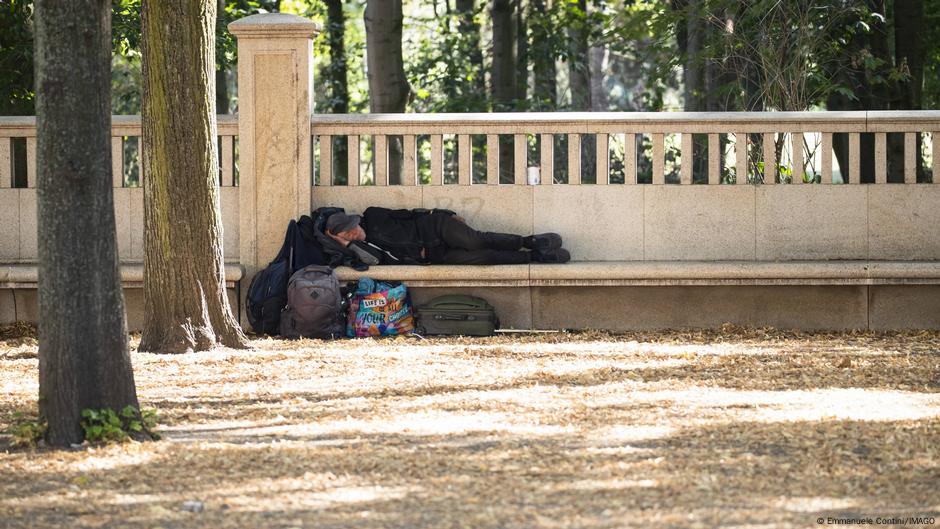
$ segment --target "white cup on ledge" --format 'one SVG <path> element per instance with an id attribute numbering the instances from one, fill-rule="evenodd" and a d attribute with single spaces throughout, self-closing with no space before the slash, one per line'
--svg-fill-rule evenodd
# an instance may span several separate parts
<path id="1" fill-rule="evenodd" d="M 540 167 L 536 166 L 532 166 L 527 168 L 527 185 L 540 185 Z"/>

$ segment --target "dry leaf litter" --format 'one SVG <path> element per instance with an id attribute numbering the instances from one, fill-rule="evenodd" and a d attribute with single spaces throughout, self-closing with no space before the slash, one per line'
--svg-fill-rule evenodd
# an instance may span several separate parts
<path id="1" fill-rule="evenodd" d="M 940 332 L 806 333 L 725 326 L 715 330 L 610 334 L 594 332 L 437 339 L 400 338 L 332 341 L 255 339 L 251 351 L 222 350 L 178 355 L 132 354 L 141 405 L 159 410 L 161 441 L 64 450 L 12 449 L 9 435 L 0 435 L 0 527 L 260 528 L 414 528 L 811 527 L 819 517 L 940 516 Z M 0 430 L 6 430 L 19 414 L 35 415 L 38 365 L 34 327 L 0 328 Z"/>

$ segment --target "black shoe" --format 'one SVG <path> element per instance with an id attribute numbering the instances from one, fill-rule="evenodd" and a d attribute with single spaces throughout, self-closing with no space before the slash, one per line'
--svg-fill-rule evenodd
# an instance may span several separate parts
<path id="1" fill-rule="evenodd" d="M 570 261 L 570 255 L 569 251 L 563 248 L 555 248 L 547 251 L 531 250 L 532 258 L 534 262 L 545 263 L 555 263 L 560 264 Z"/>
<path id="2" fill-rule="evenodd" d="M 538 234 L 525 238 L 524 243 L 524 247 L 541 252 L 546 252 L 560 248 L 562 245 L 562 237 L 556 233 L 544 233 L 542 234 Z"/>

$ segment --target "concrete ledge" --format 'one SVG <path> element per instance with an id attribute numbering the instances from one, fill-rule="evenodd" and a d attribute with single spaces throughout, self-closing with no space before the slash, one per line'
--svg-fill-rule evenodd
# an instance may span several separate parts
<path id="1" fill-rule="evenodd" d="M 38 283 L 38 264 L 0 264 L 0 288 L 10 289 L 15 288 L 35 288 Z M 122 263 L 120 267 L 122 286 L 129 288 L 142 287 L 143 281 L 143 263 Z M 239 264 L 225 263 L 225 272 L 226 286 L 231 288 L 236 286 L 243 276 L 243 267 Z"/>
<path id="2" fill-rule="evenodd" d="M 906 285 L 940 284 L 940 262 L 936 261 L 613 261 L 609 262 L 573 262 L 561 265 L 540 264 L 492 266 L 378 266 L 362 273 L 342 266 L 335 271 L 342 282 L 368 276 L 374 279 L 404 281 L 413 287 L 546 286 L 658 286 L 731 285 L 874 285 L 885 284 Z"/>

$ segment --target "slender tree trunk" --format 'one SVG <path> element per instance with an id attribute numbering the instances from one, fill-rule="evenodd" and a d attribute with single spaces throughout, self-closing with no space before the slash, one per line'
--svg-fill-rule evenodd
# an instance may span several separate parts
<path id="1" fill-rule="evenodd" d="M 403 113 L 411 90 L 404 73 L 402 50 L 402 31 L 403 17 L 401 0 L 368 0 L 364 15 L 367 41 L 367 62 L 370 97 L 370 109 L 372 113 Z M 400 136 L 389 136 L 388 141 L 388 177 L 390 183 L 400 183 L 403 149 Z"/>
<path id="2" fill-rule="evenodd" d="M 608 70 L 609 52 L 606 47 L 590 47 L 590 57 L 591 93 L 592 111 L 608 111 L 608 100 L 606 87 L 604 85 L 606 74 Z"/>
<path id="3" fill-rule="evenodd" d="M 513 12 L 511 0 L 493 0 L 491 11 L 493 30 L 493 52 L 491 78 L 491 93 L 493 98 L 495 111 L 505 111 L 511 109 L 515 91 L 515 64 L 513 53 L 514 46 L 512 16 Z"/>
<path id="4" fill-rule="evenodd" d="M 569 58 L 568 62 L 571 98 L 571 106 L 573 110 L 587 111 L 591 110 L 590 71 L 589 46 L 588 48 L 586 15 L 587 9 L 586 0 L 576 0 L 569 5 L 569 10 L 573 6 L 577 8 L 579 15 L 569 17 L 574 19 L 568 28 Z"/>
<path id="5" fill-rule="evenodd" d="M 705 21 L 703 20 L 700 0 L 689 0 L 685 8 L 684 18 L 685 32 L 685 60 L 683 67 L 685 95 L 684 111 L 704 111 L 704 78 L 702 50 L 704 27 Z"/>
<path id="6" fill-rule="evenodd" d="M 121 410 L 127 406 L 138 407 L 128 344 L 118 261 L 111 172 L 110 125 L 110 61 L 111 57 L 110 2 L 103 0 L 68 1 L 38 0 L 35 7 L 37 106 L 38 231 L 40 339 L 39 352 L 39 412 L 48 420 L 47 443 L 60 447 L 82 442 L 81 411 L 87 408 Z"/>
<path id="7" fill-rule="evenodd" d="M 491 76 L 491 92 L 493 100 L 493 110 L 499 112 L 505 112 L 514 110 L 516 105 L 516 76 L 517 62 L 514 56 L 515 41 L 514 36 L 513 14 L 515 1 L 510 0 L 494 0 L 491 9 L 491 13 L 493 28 L 493 52 Z M 512 149 L 506 148 L 499 148 L 497 153 L 499 160 L 499 181 L 504 182 L 511 181 L 513 160 Z M 496 144 L 503 145 L 506 143 L 502 140 Z"/>
<path id="8" fill-rule="evenodd" d="M 329 105 L 328 109 L 329 113 L 344 114 L 349 112 L 348 79 L 348 71 L 345 47 L 345 17 L 342 0 L 327 0 L 327 35 L 330 54 L 330 62 L 326 69 L 326 81 L 329 88 Z M 348 137 L 339 137 L 334 149 L 334 176 L 348 176 Z"/>
<path id="9" fill-rule="evenodd" d="M 474 21 L 475 5 L 475 0 L 456 0 L 455 5 L 459 21 L 458 28 L 461 34 L 466 40 L 468 44 L 470 62 L 474 75 L 472 82 L 472 87 L 476 94 L 485 94 L 485 73 L 483 55 L 480 43 L 480 25 Z"/>
<path id="10" fill-rule="evenodd" d="M 229 99 L 226 68 L 218 68 L 216 71 L 216 110 L 217 114 L 228 114 L 230 110 L 229 107 Z M 217 13 L 222 13 L 225 7 L 225 0 L 217 0 Z M 220 18 L 217 16 L 217 32 Z"/>
<path id="11" fill-rule="evenodd" d="M 544 0 L 531 0 L 530 7 L 530 25 L 532 33 L 532 42 L 531 57 L 534 81 L 533 110 L 555 110 L 557 103 L 557 75 L 554 52 L 551 43 L 551 30 L 550 17 Z"/>
<path id="12" fill-rule="evenodd" d="M 569 70 L 569 85 L 571 96 L 571 109 L 579 111 L 592 111 L 590 59 L 588 38 L 587 15 L 587 5 L 586 0 L 577 0 L 568 4 L 569 11 L 574 7 L 578 10 L 576 15 L 571 11 L 569 19 L 574 19 L 568 28 Z M 592 135 L 584 135 L 581 139 L 581 153 L 582 181 L 588 182 L 596 181 L 596 137 Z"/>
<path id="13" fill-rule="evenodd" d="M 140 346 L 140 351 L 175 352 L 210 349 L 220 344 L 231 347 L 247 347 L 247 341 L 232 313 L 225 287 L 218 185 L 217 129 L 214 94 L 214 31 L 216 12 L 216 0 L 143 0 L 142 5 L 143 110 L 144 216 L 145 241 L 144 292 L 147 317 Z"/>
<path id="14" fill-rule="evenodd" d="M 527 23 L 524 6 L 522 0 L 515 0 L 514 4 L 516 23 L 515 31 L 516 41 L 516 70 L 515 74 L 516 88 L 514 96 L 516 101 L 520 103 L 517 107 L 522 108 L 521 103 L 526 101 L 529 81 L 529 55 L 528 46 Z"/>
<path id="15" fill-rule="evenodd" d="M 923 0 L 907 0 L 894 2 L 895 40 L 895 56 L 897 65 L 905 65 L 910 77 L 908 80 L 899 82 L 899 110 L 918 110 L 922 109 L 923 93 L 924 49 L 924 17 Z M 919 182 L 925 178 L 925 164 L 923 159 L 920 155 L 922 146 L 922 136 L 917 133 L 916 140 L 917 155 L 916 159 L 916 172 Z"/>

